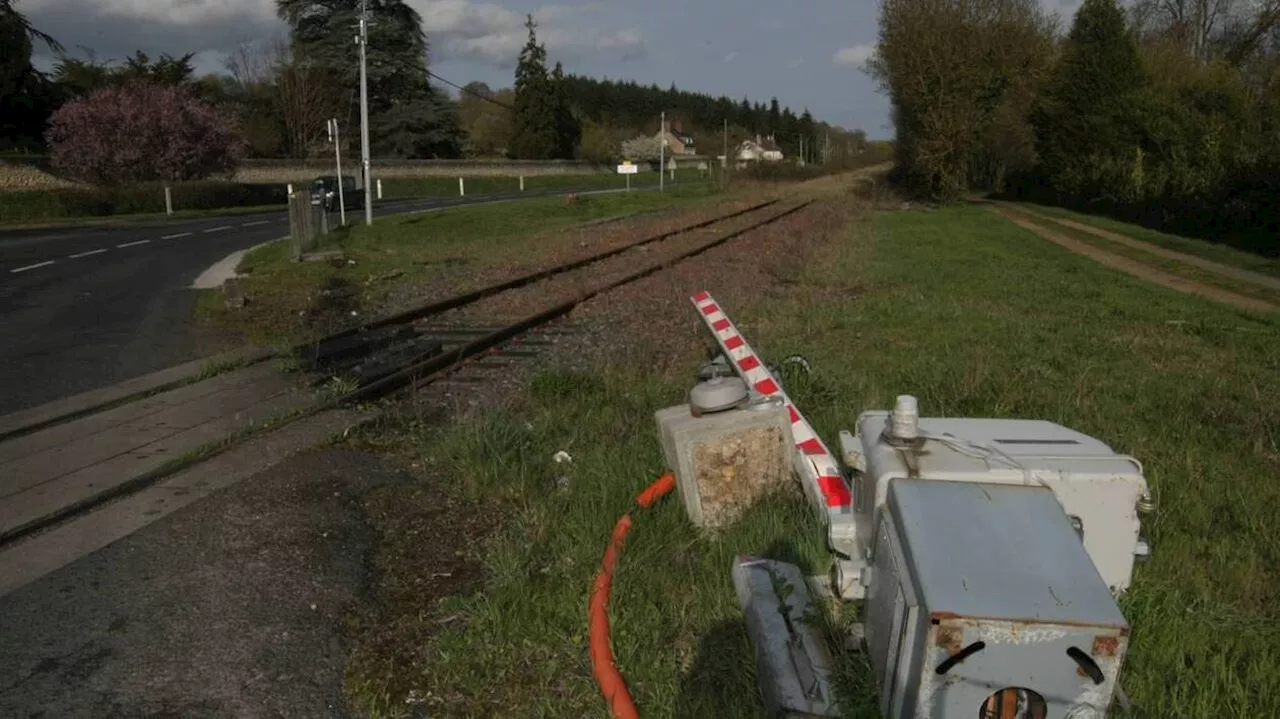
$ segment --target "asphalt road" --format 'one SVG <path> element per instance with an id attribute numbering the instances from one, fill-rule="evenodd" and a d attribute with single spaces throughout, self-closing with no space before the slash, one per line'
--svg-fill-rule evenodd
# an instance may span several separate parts
<path id="1" fill-rule="evenodd" d="M 0 230 L 0 415 L 141 375 L 220 351 L 193 331 L 191 320 L 197 293 L 188 288 L 201 272 L 229 254 L 288 234 L 286 211 L 118 225 L 30 230 Z M 376 217 L 434 208 L 570 192 L 564 189 L 555 191 L 418 200 L 389 201 L 375 207 Z M 348 213 L 348 221 L 362 221 L 362 212 Z"/>
<path id="2" fill-rule="evenodd" d="M 341 691 L 347 652 L 346 617 L 368 600 L 373 578 L 369 560 L 377 542 L 376 531 L 367 524 L 360 498 L 375 488 L 411 482 L 415 479 L 377 457 L 339 448 L 304 453 L 182 510 L 0 599 L 0 716 L 11 718 L 189 717 L 193 718 L 256 717 L 342 718 L 350 716 Z"/>

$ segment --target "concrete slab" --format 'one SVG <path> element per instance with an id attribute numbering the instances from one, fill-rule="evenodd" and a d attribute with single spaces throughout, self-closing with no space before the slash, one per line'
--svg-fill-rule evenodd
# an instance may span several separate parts
<path id="1" fill-rule="evenodd" d="M 134 421 L 154 416 L 163 411 L 188 404 L 262 378 L 279 374 L 272 365 L 262 363 L 185 385 L 106 410 L 61 423 L 5 441 L 0 441 L 0 467 L 50 448 L 62 446 Z"/>
<path id="2" fill-rule="evenodd" d="M 132 481 L 208 444 L 233 436 L 237 432 L 310 405 L 315 400 L 310 393 L 300 390 L 278 394 L 230 414 L 222 414 L 200 424 L 116 455 L 108 459 L 29 487 L 6 497 L 0 505 L 0 537 L 19 532 L 79 507 L 90 505 Z"/>
<path id="3" fill-rule="evenodd" d="M 178 454 L 194 448 L 180 438 L 184 432 L 219 419 L 228 420 L 216 425 L 235 428 L 244 423 L 237 416 L 267 399 L 289 393 L 293 388 L 289 380 L 264 366 L 265 372 L 255 368 L 222 384 L 221 391 L 57 445 L 0 465 L 0 499 L 61 477 L 172 437 L 176 439 L 163 445 L 179 450 Z"/>
<path id="4" fill-rule="evenodd" d="M 271 356 L 271 350 L 253 347 L 245 347 L 217 356 L 193 361 L 141 376 L 107 387 L 75 395 L 0 417 L 0 437 L 22 433 L 117 403 L 138 396 L 176 386 L 197 377 L 209 366 L 234 362 L 256 362 Z"/>
<path id="5" fill-rule="evenodd" d="M 331 410 L 299 420 L 269 434 L 254 438 L 207 461 L 162 480 L 151 487 L 13 545 L 0 552 L 0 597 L 7 594 L 100 549 L 214 493 L 252 476 L 297 452 L 323 443 L 375 418 L 376 414 L 352 410 Z"/>

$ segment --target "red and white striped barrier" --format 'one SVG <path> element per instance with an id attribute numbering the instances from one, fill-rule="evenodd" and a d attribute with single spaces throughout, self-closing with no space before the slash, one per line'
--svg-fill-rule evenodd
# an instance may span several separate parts
<path id="1" fill-rule="evenodd" d="M 723 351 L 744 381 L 762 395 L 782 397 L 790 414 L 796 450 L 794 465 L 811 500 L 825 508 L 834 534 L 846 534 L 838 529 L 846 529 L 848 524 L 854 521 L 853 499 L 835 458 L 777 381 L 711 295 L 704 291 L 693 296 L 691 300 Z"/>

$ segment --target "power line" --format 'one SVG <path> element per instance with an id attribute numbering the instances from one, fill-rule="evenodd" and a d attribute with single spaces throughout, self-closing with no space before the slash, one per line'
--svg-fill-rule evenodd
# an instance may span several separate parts
<path id="1" fill-rule="evenodd" d="M 515 108 L 486 95 L 469 89 L 452 82 L 428 70 L 427 72 L 428 76 L 446 84 L 460 91 L 474 96 L 482 100 L 514 112 Z"/>

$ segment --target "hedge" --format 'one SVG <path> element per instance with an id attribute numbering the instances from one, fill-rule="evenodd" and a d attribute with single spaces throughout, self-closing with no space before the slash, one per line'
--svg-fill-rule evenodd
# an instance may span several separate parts
<path id="1" fill-rule="evenodd" d="M 165 212 L 164 185 L 159 182 L 119 188 L 96 188 L 82 187 L 39 190 L 17 190 L 0 192 L 0 221 L 8 223 Z M 171 185 L 174 210 L 207 210 L 246 206 L 283 205 L 287 203 L 286 187 L 276 184 L 247 184 L 219 181 L 200 181 Z"/>

